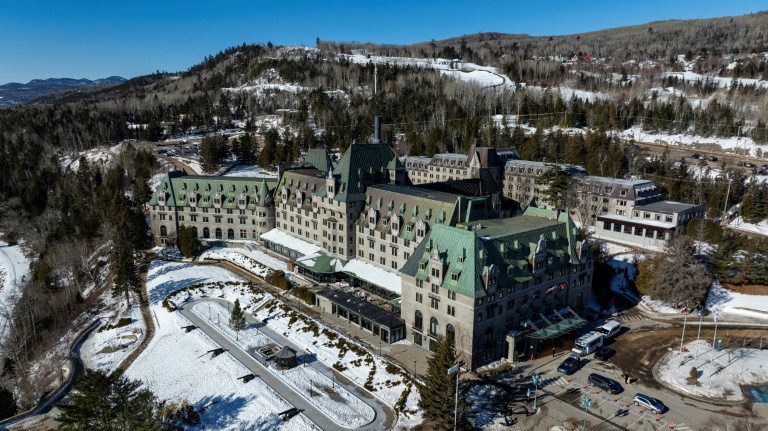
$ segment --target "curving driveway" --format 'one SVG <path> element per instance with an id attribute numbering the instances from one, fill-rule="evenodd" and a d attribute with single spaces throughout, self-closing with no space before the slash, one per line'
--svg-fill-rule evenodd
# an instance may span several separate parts
<path id="1" fill-rule="evenodd" d="M 217 302 L 224 305 L 232 305 L 227 300 L 211 298 L 193 301 L 180 306 L 179 311 L 182 315 L 256 375 L 306 416 L 319 427 L 327 431 L 340 429 L 339 425 L 292 387 L 276 376 L 247 351 L 221 333 L 204 319 L 192 311 L 192 304 L 207 302 Z M 318 361 L 307 365 L 313 367 L 325 375 L 336 374 L 336 383 L 343 386 L 374 409 L 376 418 L 370 423 L 362 427 L 346 428 L 367 431 L 378 431 L 392 428 L 395 422 L 395 413 L 391 408 L 359 387 L 338 374 L 333 369 Z M 303 352 L 304 348 L 287 339 L 281 334 L 264 325 L 260 325 L 259 330 L 280 344 L 289 346 L 298 352 Z M 247 316 L 248 323 L 255 325 L 259 324 L 253 316 Z"/>

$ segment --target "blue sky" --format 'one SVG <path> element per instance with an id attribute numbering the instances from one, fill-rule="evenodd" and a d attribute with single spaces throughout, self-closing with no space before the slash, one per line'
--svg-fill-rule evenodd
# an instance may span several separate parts
<path id="1" fill-rule="evenodd" d="M 754 1 L 664 0 L 649 0 L 629 2 L 599 0 L 591 1 L 456 1 L 348 0 L 324 1 L 290 1 L 234 0 L 173 2 L 136 0 L 119 2 L 70 0 L 1 0 L 0 5 L 0 83 L 25 82 L 37 78 L 62 77 L 96 79 L 116 74 L 127 78 L 153 72 L 185 70 L 206 56 L 238 44 L 270 41 L 282 45 L 314 45 L 316 37 L 326 40 L 406 44 L 482 32 L 527 33 L 533 35 L 561 35 L 650 22 L 655 20 L 704 18 L 752 13 L 761 9 Z"/>

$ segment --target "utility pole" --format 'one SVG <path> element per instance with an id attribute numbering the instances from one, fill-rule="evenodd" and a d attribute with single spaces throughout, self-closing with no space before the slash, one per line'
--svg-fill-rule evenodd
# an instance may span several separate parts
<path id="1" fill-rule="evenodd" d="M 374 64 L 374 95 L 378 94 L 377 93 L 377 64 Z"/>
<path id="2" fill-rule="evenodd" d="M 732 179 L 733 178 L 729 178 L 727 191 L 726 198 L 724 203 L 724 207 L 722 219 L 724 222 L 724 220 L 726 216 L 727 207 L 729 196 Z"/>

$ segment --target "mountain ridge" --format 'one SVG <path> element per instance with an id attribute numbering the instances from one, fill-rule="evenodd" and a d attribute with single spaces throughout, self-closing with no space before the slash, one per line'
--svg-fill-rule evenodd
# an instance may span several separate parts
<path id="1" fill-rule="evenodd" d="M 0 108 L 9 107 L 25 103 L 54 92 L 62 90 L 78 88 L 120 84 L 128 80 L 119 76 L 109 76 L 109 77 L 92 80 L 85 78 L 59 78 L 33 79 L 26 83 L 12 82 L 0 85 Z"/>

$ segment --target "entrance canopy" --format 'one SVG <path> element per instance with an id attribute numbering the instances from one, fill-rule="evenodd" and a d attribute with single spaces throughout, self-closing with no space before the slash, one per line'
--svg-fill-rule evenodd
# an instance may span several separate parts
<path id="1" fill-rule="evenodd" d="M 529 338 L 544 340 L 554 339 L 567 334 L 585 325 L 587 322 L 576 313 L 569 307 L 567 307 L 559 311 L 553 311 L 553 314 L 547 317 L 540 313 L 541 319 L 536 325 L 529 320 L 527 322 L 532 331 L 528 335 Z"/>

